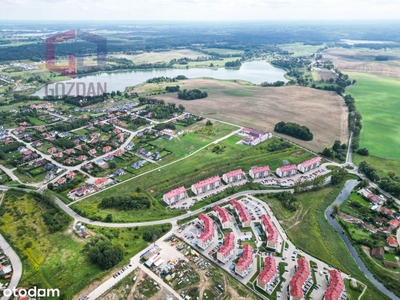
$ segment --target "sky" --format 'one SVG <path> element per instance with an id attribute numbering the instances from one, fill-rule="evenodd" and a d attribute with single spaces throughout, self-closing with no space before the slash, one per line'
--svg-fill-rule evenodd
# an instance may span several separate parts
<path id="1" fill-rule="evenodd" d="M 132 21 L 139 20 L 164 21 L 171 20 L 197 20 L 201 21 L 214 20 L 234 20 L 238 21 L 259 20 L 352 20 L 387 19 L 400 19 L 400 1 L 375 0 L 248 0 L 115 0 L 1 0 L 0 9 L 0 20 L 128 20 Z"/>

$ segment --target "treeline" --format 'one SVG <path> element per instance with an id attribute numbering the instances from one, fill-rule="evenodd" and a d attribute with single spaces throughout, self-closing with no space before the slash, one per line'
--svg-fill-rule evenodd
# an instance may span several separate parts
<path id="1" fill-rule="evenodd" d="M 289 122 L 285 123 L 283 120 L 275 125 L 274 130 L 276 132 L 288 135 L 305 141 L 309 141 L 313 139 L 313 135 L 308 127 L 299 125 L 300 124 Z"/>
<path id="2" fill-rule="evenodd" d="M 146 79 L 146 83 L 154 83 L 171 82 L 177 82 L 177 79 L 175 78 L 168 77 L 162 76 L 161 77 L 157 77 L 151 78 L 147 80 Z"/>
<path id="3" fill-rule="evenodd" d="M 178 92 L 180 88 L 180 86 L 178 85 L 174 86 L 166 86 L 166 88 L 165 88 L 167 92 Z"/>
<path id="4" fill-rule="evenodd" d="M 141 116 L 145 116 L 149 112 L 153 113 L 152 118 L 157 119 L 167 119 L 173 117 L 173 114 L 176 113 L 184 111 L 185 108 L 180 104 L 177 108 L 175 104 L 176 103 L 168 103 L 167 105 L 163 106 L 159 105 L 153 106 L 146 106 L 145 111 L 140 113 Z"/>
<path id="5" fill-rule="evenodd" d="M 400 196 L 400 177 L 398 176 L 393 172 L 389 172 L 387 177 L 382 178 L 379 184 L 379 185 L 382 189 L 396 197 Z"/>
<path id="6" fill-rule="evenodd" d="M 201 56 L 194 59 L 193 59 L 186 57 L 181 58 L 177 59 L 172 59 L 170 62 L 171 65 L 175 64 L 179 64 L 184 65 L 188 64 L 188 63 L 193 61 L 198 62 L 211 60 L 215 60 L 222 59 L 217 56 L 213 56 L 209 57 L 205 56 Z"/>
<path id="7" fill-rule="evenodd" d="M 178 98 L 184 100 L 192 100 L 205 98 L 208 96 L 207 92 L 202 92 L 201 90 L 197 89 L 193 89 L 189 90 L 185 89 L 183 90 L 178 92 Z"/>
<path id="8" fill-rule="evenodd" d="M 43 100 L 53 101 L 57 100 L 61 100 L 65 102 L 66 103 L 71 104 L 75 106 L 82 106 L 82 107 L 91 105 L 103 102 L 108 99 L 109 94 L 105 93 L 101 95 L 91 96 L 71 96 L 63 95 L 58 97 L 50 96 L 45 96 L 44 95 Z M 113 92 L 115 96 L 115 94 L 117 93 Z"/>
<path id="9" fill-rule="evenodd" d="M 134 210 L 149 209 L 152 205 L 152 199 L 148 195 L 141 193 L 137 194 L 135 193 L 134 195 L 118 196 L 115 197 L 113 196 L 105 198 L 100 202 L 99 207 L 103 209 L 110 208 L 121 210 Z"/>
<path id="10" fill-rule="evenodd" d="M 355 99 L 350 95 L 346 95 L 345 97 L 344 95 L 344 100 L 347 106 L 349 111 L 348 120 L 348 127 L 350 132 L 353 132 L 352 141 L 351 147 L 353 152 L 357 151 L 359 147 L 359 137 L 361 132 L 362 126 L 361 122 L 362 118 L 362 116 L 360 112 L 356 110 Z"/>
<path id="11" fill-rule="evenodd" d="M 275 198 L 279 200 L 284 208 L 290 211 L 296 211 L 298 208 L 299 204 L 297 199 L 292 193 L 288 192 L 282 192 L 278 193 L 272 193 L 268 194 L 268 198 Z"/>
<path id="12" fill-rule="evenodd" d="M 241 66 L 242 64 L 241 60 L 240 59 L 236 59 L 238 60 L 226 62 L 225 65 L 226 68 L 236 68 Z"/>
<path id="13" fill-rule="evenodd" d="M 332 149 L 326 148 L 322 151 L 322 155 L 328 158 L 335 158 L 341 161 L 345 161 L 347 153 L 347 146 L 345 143 L 341 144 L 340 140 L 335 140 L 334 145 L 333 143 Z"/>
<path id="14" fill-rule="evenodd" d="M 4 101 L 0 102 L 0 106 L 5 106 L 22 102 L 31 101 L 35 101 L 40 100 L 42 99 L 38 96 L 33 96 L 22 94 L 17 93 L 13 93 L 13 100 L 11 100 L 7 102 Z"/>
<path id="15" fill-rule="evenodd" d="M 142 237 L 145 241 L 150 242 L 152 242 L 158 239 L 162 236 L 167 232 L 168 232 L 168 227 L 166 226 L 162 226 L 161 228 L 157 227 L 150 228 L 143 232 Z"/>
<path id="16" fill-rule="evenodd" d="M 94 264 L 98 265 L 102 270 L 107 270 L 113 267 L 118 264 L 122 260 L 124 256 L 124 252 L 123 248 L 119 245 L 113 245 L 109 239 L 103 236 L 96 236 L 88 242 L 85 246 L 85 250 L 87 251 L 90 261 Z"/>
<path id="17" fill-rule="evenodd" d="M 53 146 L 59 147 L 63 149 L 67 149 L 74 148 L 75 146 L 74 142 L 71 140 L 67 138 L 60 138 L 53 141 L 51 142 L 55 145 Z"/>
<path id="18" fill-rule="evenodd" d="M 262 82 L 260 85 L 263 87 L 276 87 L 285 85 L 285 82 L 281 81 L 278 81 L 270 83 L 268 82 Z"/>
<path id="19" fill-rule="evenodd" d="M 380 180 L 380 176 L 377 173 L 377 172 L 376 168 L 364 161 L 362 161 L 359 165 L 358 169 L 369 179 L 374 182 L 378 182 Z"/>
<path id="20" fill-rule="evenodd" d="M 160 124 L 156 124 L 153 128 L 156 130 L 160 131 L 166 129 L 168 129 L 175 130 L 176 128 L 175 124 L 171 123 L 158 123 Z"/>

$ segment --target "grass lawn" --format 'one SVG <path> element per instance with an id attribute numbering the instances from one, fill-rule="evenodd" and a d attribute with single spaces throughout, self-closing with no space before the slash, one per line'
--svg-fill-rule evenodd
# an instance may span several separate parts
<path id="1" fill-rule="evenodd" d="M 90 218 L 95 214 L 105 217 L 108 212 L 102 211 L 97 208 L 98 204 L 102 198 L 117 195 L 122 195 L 130 193 L 138 187 L 147 192 L 157 199 L 161 199 L 163 194 L 174 188 L 184 185 L 187 188 L 198 181 L 217 174 L 221 176 L 225 172 L 241 168 L 247 173 L 251 166 L 268 164 L 272 170 L 282 165 L 282 160 L 287 159 L 292 163 L 297 164 L 313 156 L 313 155 L 294 146 L 279 152 L 267 152 L 266 148 L 267 144 L 274 142 L 275 138 L 266 141 L 254 147 L 244 147 L 241 152 L 236 148 L 231 147 L 232 141 L 226 140 L 219 143 L 225 150 L 220 154 L 216 154 L 210 149 L 206 148 L 191 156 L 177 163 L 165 167 L 123 183 L 119 185 L 87 198 L 73 205 L 72 208 L 84 213 Z M 125 222 L 134 221 L 146 221 L 158 219 L 151 214 L 153 213 L 162 218 L 168 218 L 172 216 L 166 209 L 156 207 L 152 213 L 145 215 L 140 212 L 134 211 L 120 212 L 114 211 L 114 216 L 123 214 Z"/>
<path id="2" fill-rule="evenodd" d="M 34 126 L 45 125 L 46 125 L 46 122 L 43 121 L 39 119 L 33 117 L 29 117 L 29 122 L 33 124 Z"/>
<path id="3" fill-rule="evenodd" d="M 357 289 L 351 287 L 350 285 L 350 281 L 347 279 L 344 280 L 344 281 L 346 288 L 346 289 L 348 293 L 348 300 L 357 300 L 359 297 L 362 291 L 361 286 L 360 287 L 361 290 L 360 291 Z"/>
<path id="4" fill-rule="evenodd" d="M 358 166 L 360 162 L 365 161 L 368 163 L 373 165 L 377 170 L 378 175 L 381 177 L 385 177 L 389 171 L 393 171 L 397 174 L 400 174 L 400 159 L 388 159 L 382 158 L 375 156 L 362 156 L 357 154 L 353 154 L 353 158 L 352 156 L 353 162 Z"/>
<path id="5" fill-rule="evenodd" d="M 86 129 L 83 128 L 78 130 L 72 131 L 74 134 L 84 135 L 90 132 Z"/>
<path id="6" fill-rule="evenodd" d="M 400 97 L 398 92 L 400 88 L 400 82 L 398 79 L 361 73 L 352 72 L 348 72 L 349 77 L 357 80 L 357 84 L 348 88 L 346 93 L 351 94 L 356 100 L 357 108 L 361 113 L 363 118 L 362 123 L 363 128 L 361 132 L 360 141 L 360 148 L 366 147 L 372 155 L 384 158 L 400 159 L 400 132 L 398 112 L 400 109 Z"/>
<path id="7" fill-rule="evenodd" d="M 87 240 L 82 239 L 69 229 L 60 232 L 50 233 L 47 226 L 43 220 L 42 213 L 45 207 L 23 193 L 19 192 L 18 196 L 6 194 L 2 206 L 6 209 L 1 219 L 0 231 L 13 246 L 23 263 L 23 273 L 20 284 L 22 286 L 31 286 L 35 285 L 41 288 L 59 288 L 61 296 L 59 299 L 70 299 L 91 283 L 100 279 L 111 271 L 104 271 L 89 262 L 84 250 Z M 103 234 L 109 238 L 112 242 L 121 244 L 125 250 L 124 259 L 118 266 L 125 265 L 128 259 L 146 247 L 148 243 L 142 239 L 142 234 L 151 227 L 141 227 L 139 228 L 123 228 L 119 229 L 105 228 L 89 228 L 91 235 Z M 158 229 L 164 227 L 165 232 L 169 230 L 171 225 L 157 225 Z M 31 242 L 31 247 L 26 243 Z"/>

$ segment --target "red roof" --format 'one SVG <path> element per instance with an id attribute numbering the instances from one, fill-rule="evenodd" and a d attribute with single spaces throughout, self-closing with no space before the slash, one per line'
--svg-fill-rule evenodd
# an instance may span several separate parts
<path id="1" fill-rule="evenodd" d="M 200 188 L 216 182 L 220 182 L 220 178 L 219 176 L 215 176 L 206 179 L 202 181 L 200 181 L 192 185 L 196 188 L 194 189 L 198 189 Z"/>
<path id="2" fill-rule="evenodd" d="M 388 236 L 387 239 L 387 241 L 389 245 L 397 245 L 396 247 L 398 247 L 398 242 L 397 242 L 396 238 L 395 238 L 392 236 Z"/>
<path id="3" fill-rule="evenodd" d="M 111 149 L 111 146 L 106 146 L 103 148 L 103 152 L 106 152 L 111 151 L 112 147 Z"/>
<path id="4" fill-rule="evenodd" d="M 225 235 L 225 239 L 223 244 L 219 250 L 218 249 L 218 253 L 220 253 L 225 257 L 234 249 L 235 243 L 235 237 L 233 233 L 229 233 Z"/>
<path id="5" fill-rule="evenodd" d="M 243 250 L 242 255 L 237 264 L 236 263 L 236 267 L 240 267 L 243 270 L 247 269 L 250 264 L 252 263 L 253 259 L 252 252 L 253 254 L 253 249 L 249 244 L 245 244 L 242 250 Z"/>
<path id="6" fill-rule="evenodd" d="M 308 168 L 307 167 L 321 161 L 321 157 L 315 157 L 313 158 L 312 158 L 301 163 L 301 164 L 304 168 Z"/>
<path id="7" fill-rule="evenodd" d="M 182 193 L 186 193 L 186 188 L 185 190 L 184 186 L 182 186 L 178 188 L 170 191 L 164 195 L 169 199 L 170 199 L 176 196 L 181 194 Z"/>
<path id="8" fill-rule="evenodd" d="M 265 214 L 262 214 L 260 218 L 263 224 L 267 231 L 268 235 L 267 239 L 270 242 L 276 243 L 278 239 L 278 232 L 276 229 L 276 228 L 270 218 Z"/>
<path id="9" fill-rule="evenodd" d="M 260 273 L 257 278 L 260 281 L 264 282 L 264 284 L 268 284 L 276 273 L 277 271 L 276 263 L 275 259 L 271 256 L 267 256 L 266 258 L 265 256 L 265 263 L 264 268 Z"/>
<path id="10" fill-rule="evenodd" d="M 227 209 L 222 208 L 218 205 L 214 207 L 214 211 L 216 211 L 218 213 L 222 223 L 229 222 L 231 221 L 231 219 L 227 211 L 225 210 Z"/>
<path id="11" fill-rule="evenodd" d="M 388 215 L 393 215 L 394 213 L 392 210 L 385 207 L 381 207 L 380 211 L 383 213 L 387 214 Z"/>
<path id="12" fill-rule="evenodd" d="M 344 287 L 344 284 L 340 271 L 336 270 L 331 270 L 330 273 L 331 282 L 324 296 L 325 296 L 325 300 L 338 300 L 342 291 Z"/>
<path id="13" fill-rule="evenodd" d="M 261 167 L 257 167 L 251 168 L 251 169 L 253 173 L 254 174 L 255 174 L 267 171 L 269 172 L 270 170 L 269 166 L 263 166 Z"/>
<path id="14" fill-rule="evenodd" d="M 375 203 L 379 203 L 380 201 L 374 194 L 370 193 L 369 195 L 368 193 L 368 197 L 371 201 Z"/>
<path id="15" fill-rule="evenodd" d="M 234 177 L 235 176 L 244 174 L 245 173 L 241 170 L 243 169 L 237 169 L 239 170 L 235 170 L 225 173 L 224 175 L 228 178 Z"/>
<path id="16" fill-rule="evenodd" d="M 115 151 L 114 155 L 119 156 L 123 155 L 124 154 L 124 150 L 122 149 L 117 149 L 119 150 Z"/>
<path id="17" fill-rule="evenodd" d="M 400 222 L 396 219 L 394 219 L 390 221 L 389 224 L 391 227 L 396 228 L 400 225 Z"/>
<path id="18" fill-rule="evenodd" d="M 59 184 L 61 184 L 65 182 L 67 180 L 65 179 L 67 178 L 63 177 L 59 179 L 58 179 L 56 183 Z"/>
<path id="19" fill-rule="evenodd" d="M 298 260 L 298 267 L 296 272 L 290 281 L 290 296 L 295 297 L 303 298 L 304 296 L 303 297 L 302 285 L 303 285 L 310 274 L 310 270 L 308 261 L 303 257 L 299 259 Z"/>
<path id="20" fill-rule="evenodd" d="M 234 206 L 236 209 L 239 215 L 239 217 L 242 223 L 249 221 L 250 221 L 250 217 L 248 213 L 243 204 L 243 203 L 236 201 L 238 200 L 232 199 L 230 202 L 230 204 Z"/>
<path id="21" fill-rule="evenodd" d="M 283 166 L 279 168 L 282 173 L 287 171 L 296 170 L 297 170 L 297 168 L 295 164 L 293 164 L 291 165 Z"/>
<path id="22" fill-rule="evenodd" d="M 201 214 L 197 217 L 203 222 L 204 226 L 204 230 L 202 234 L 200 235 L 199 240 L 202 240 L 200 241 L 205 242 L 211 239 L 214 235 L 214 224 L 213 220 L 207 215 L 205 214 Z"/>
<path id="23" fill-rule="evenodd" d="M 95 185 L 99 185 L 103 183 L 107 182 L 108 179 L 106 178 L 100 178 L 95 181 Z"/>

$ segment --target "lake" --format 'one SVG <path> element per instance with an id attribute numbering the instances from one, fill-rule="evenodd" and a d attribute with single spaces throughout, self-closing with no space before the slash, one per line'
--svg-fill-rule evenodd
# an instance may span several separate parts
<path id="1" fill-rule="evenodd" d="M 97 87 L 98 83 L 103 86 L 106 82 L 107 92 L 116 91 L 118 90 L 123 92 L 127 86 L 133 86 L 144 82 L 149 79 L 156 77 L 175 77 L 179 75 L 184 75 L 189 78 L 209 77 L 217 79 L 228 80 L 241 80 L 248 81 L 255 84 L 260 84 L 265 81 L 270 82 L 282 81 L 287 82 L 288 80 L 283 76 L 286 72 L 282 69 L 277 68 L 264 61 L 252 61 L 243 63 L 240 69 L 230 69 L 220 68 L 215 70 L 211 69 L 203 68 L 175 69 L 158 69 L 138 70 L 114 72 L 108 72 L 85 76 L 66 81 L 69 84 L 65 86 L 66 93 L 70 87 L 70 83 L 81 83 L 79 91 L 82 92 L 83 86 L 87 87 L 91 84 Z M 46 95 L 45 86 L 34 94 L 41 97 Z M 62 84 L 58 84 L 58 94 L 61 95 Z M 55 84 L 48 85 L 48 91 L 55 88 Z M 75 87 L 68 95 L 76 95 Z"/>

